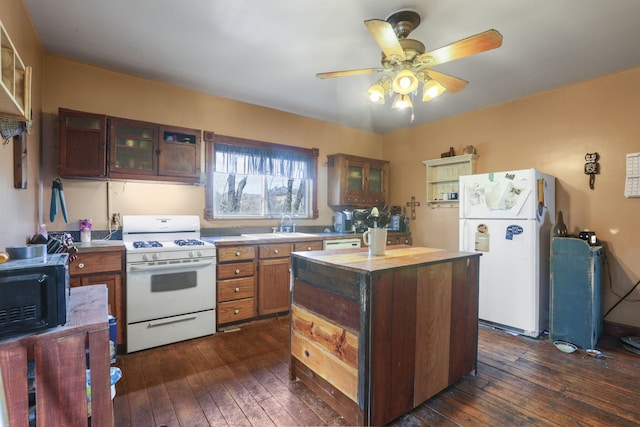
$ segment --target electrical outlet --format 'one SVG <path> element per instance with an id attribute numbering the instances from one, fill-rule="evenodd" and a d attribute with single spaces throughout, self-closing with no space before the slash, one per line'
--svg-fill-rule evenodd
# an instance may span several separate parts
<path id="1" fill-rule="evenodd" d="M 119 213 L 113 213 L 111 219 L 111 225 L 117 227 L 119 227 L 121 223 L 121 218 Z"/>

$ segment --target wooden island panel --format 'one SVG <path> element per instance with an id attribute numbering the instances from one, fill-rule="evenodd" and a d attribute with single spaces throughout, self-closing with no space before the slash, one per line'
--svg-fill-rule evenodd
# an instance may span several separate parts
<path id="1" fill-rule="evenodd" d="M 475 372 L 477 347 L 478 254 L 445 252 L 428 248 L 399 247 L 380 257 L 369 257 L 366 250 L 293 253 L 292 258 L 293 281 L 291 326 L 292 334 L 291 377 L 300 379 L 353 425 L 383 425 L 407 412 L 467 374 Z M 354 366 L 351 352 L 357 352 L 355 377 L 345 370 L 345 366 Z M 355 378 L 355 391 L 348 387 Z"/>

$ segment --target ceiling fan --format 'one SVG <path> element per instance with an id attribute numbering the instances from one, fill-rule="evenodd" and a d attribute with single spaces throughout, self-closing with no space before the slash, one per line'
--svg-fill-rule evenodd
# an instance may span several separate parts
<path id="1" fill-rule="evenodd" d="M 417 12 L 410 10 L 402 10 L 392 14 L 385 20 L 373 19 L 363 21 L 382 50 L 381 67 L 318 73 L 316 77 L 322 79 L 382 72 L 386 74 L 369 88 L 368 92 L 371 102 L 384 104 L 384 97 L 393 91 L 397 94 L 392 108 L 403 108 L 412 106 L 410 94 L 416 92 L 420 83 L 423 83 L 423 101 L 428 101 L 442 94 L 445 90 L 454 93 L 464 89 L 469 82 L 462 79 L 427 68 L 500 47 L 502 43 L 502 35 L 496 30 L 492 29 L 458 41 L 426 53 L 424 44 L 417 40 L 406 38 L 419 25 L 421 20 Z"/>

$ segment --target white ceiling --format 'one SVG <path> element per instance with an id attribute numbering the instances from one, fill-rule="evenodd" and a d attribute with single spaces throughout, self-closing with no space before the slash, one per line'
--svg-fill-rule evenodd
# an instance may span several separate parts
<path id="1" fill-rule="evenodd" d="M 96 65 L 202 92 L 382 134 L 415 125 L 506 102 L 553 88 L 640 65 L 640 0 L 434 0 L 409 2 L 393 0 L 95 0 L 24 0 L 46 51 Z M 364 94 L 379 75 L 362 75 L 323 80 L 314 77 L 319 72 L 375 67 L 380 65 L 380 49 L 363 23 L 365 19 L 383 19 L 400 9 L 413 9 L 420 13 L 423 22 L 409 37 L 423 42 L 428 51 L 493 28 L 504 36 L 501 48 L 433 67 L 438 70 L 471 82 L 465 89 L 455 94 L 447 93 L 429 103 L 415 102 L 415 121 L 411 123 L 411 113 L 369 103 Z"/>

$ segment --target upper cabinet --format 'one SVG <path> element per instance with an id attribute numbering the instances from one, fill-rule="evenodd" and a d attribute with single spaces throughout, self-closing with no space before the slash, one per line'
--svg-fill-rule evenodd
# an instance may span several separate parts
<path id="1" fill-rule="evenodd" d="M 333 207 L 361 207 L 384 206 L 389 198 L 389 162 L 385 161 L 342 154 L 328 155 L 328 204 Z"/>
<path id="2" fill-rule="evenodd" d="M 452 205 L 458 203 L 458 199 L 450 200 L 450 193 L 458 193 L 459 189 L 459 176 L 475 174 L 476 168 L 476 161 L 479 155 L 473 154 L 464 154 L 466 155 L 455 156 L 423 161 L 426 167 L 427 202 L 432 206 L 443 203 Z"/>
<path id="3" fill-rule="evenodd" d="M 157 124 L 60 109 L 59 174 L 64 177 L 101 178 L 156 180 L 192 183 L 200 183 L 201 161 L 201 130 L 166 126 Z"/>
<path id="4" fill-rule="evenodd" d="M 64 177 L 75 176 L 102 178 L 107 178 L 106 161 L 107 157 L 106 130 L 106 116 L 63 109 L 59 109 L 59 141 L 58 164 L 59 174 Z"/>
<path id="5" fill-rule="evenodd" d="M 17 52 L 3 24 L 0 21 L 0 44 L 1 48 L 0 59 L 0 68 L 1 72 L 0 87 L 0 117 L 10 118 L 28 122 L 31 118 L 31 67 L 26 67 Z"/>

